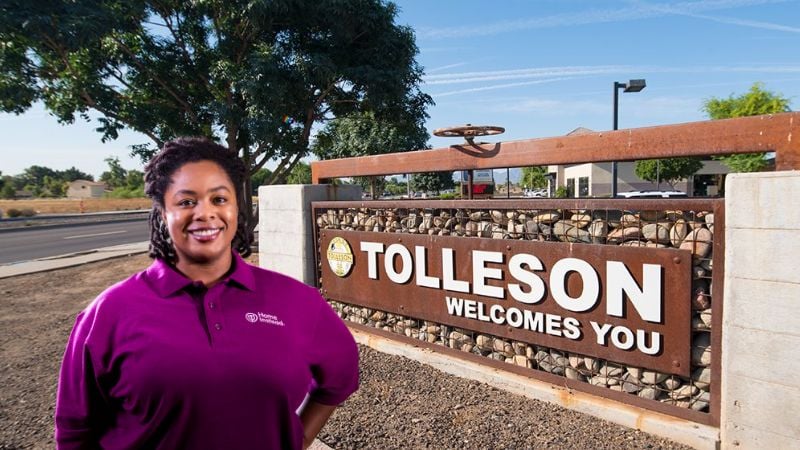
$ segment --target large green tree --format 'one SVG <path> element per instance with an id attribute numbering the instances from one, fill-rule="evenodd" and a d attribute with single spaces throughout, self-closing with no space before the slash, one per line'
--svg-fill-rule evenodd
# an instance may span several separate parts
<path id="1" fill-rule="evenodd" d="M 240 156 L 253 174 L 274 158 L 278 163 L 271 180 L 285 179 L 302 157 L 308 153 L 312 128 L 323 121 L 358 111 L 374 111 L 381 119 L 409 121 L 423 116 L 431 98 L 418 89 L 423 71 L 414 59 L 418 51 L 411 28 L 395 24 L 396 5 L 382 0 L 300 0 L 290 1 L 244 0 L 164 1 L 146 0 L 8 0 L 0 3 L 0 110 L 21 114 L 39 100 L 63 123 L 72 123 L 78 116 L 88 121 L 90 111 L 99 114 L 97 129 L 103 141 L 117 138 L 119 131 L 128 128 L 148 136 L 149 141 L 134 147 L 134 152 L 147 159 L 165 141 L 185 134 L 212 137 Z"/>
<path id="2" fill-rule="evenodd" d="M 389 120 L 377 116 L 371 112 L 361 112 L 331 120 L 317 135 L 312 146 L 314 154 L 321 159 L 333 159 L 425 149 L 429 136 L 424 126 L 424 115 L 408 116 L 404 118 Z M 364 188 L 369 187 L 374 197 L 385 187 L 384 177 L 357 177 L 355 181 Z"/>
<path id="3" fill-rule="evenodd" d="M 545 166 L 540 166 L 536 167 L 522 167 L 522 176 L 520 182 L 526 189 L 535 189 L 547 187 L 547 177 L 546 179 L 547 169 Z"/>
<path id="4" fill-rule="evenodd" d="M 711 119 L 720 119 L 786 112 L 790 111 L 790 100 L 779 93 L 765 90 L 762 83 L 757 82 L 753 84 L 748 92 L 737 96 L 731 95 L 727 98 L 717 98 L 713 97 L 704 101 L 703 109 Z M 763 153 L 750 153 L 721 156 L 717 158 L 735 172 L 753 172 L 763 170 L 766 166 L 766 161 Z"/>
<path id="5" fill-rule="evenodd" d="M 428 172 L 424 173 L 417 173 L 412 176 L 411 181 L 411 186 L 412 190 L 420 192 L 434 192 L 438 193 L 443 190 L 452 188 L 454 187 L 453 174 L 452 172 Z"/>
<path id="6" fill-rule="evenodd" d="M 689 157 L 681 157 L 677 158 L 644 160 L 637 161 L 635 165 L 635 172 L 637 176 L 645 180 L 653 182 L 664 182 L 674 189 L 675 182 L 689 178 L 703 167 L 703 163 L 699 158 Z"/>

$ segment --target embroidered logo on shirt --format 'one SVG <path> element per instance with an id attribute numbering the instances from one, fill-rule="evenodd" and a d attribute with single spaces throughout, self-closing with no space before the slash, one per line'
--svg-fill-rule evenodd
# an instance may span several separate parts
<path id="1" fill-rule="evenodd" d="M 332 271 L 339 277 L 343 277 L 347 276 L 352 268 L 354 260 L 353 253 L 349 244 L 346 240 L 340 237 L 334 237 L 328 245 L 326 254 L 329 265 Z"/>
<path id="2" fill-rule="evenodd" d="M 284 322 L 274 315 L 268 314 L 261 312 L 255 313 L 246 313 L 245 318 L 248 322 L 253 323 L 264 323 L 279 326 L 285 326 Z"/>

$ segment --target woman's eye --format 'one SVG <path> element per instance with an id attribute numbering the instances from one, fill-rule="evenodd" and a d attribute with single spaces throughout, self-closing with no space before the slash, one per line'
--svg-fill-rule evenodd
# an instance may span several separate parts
<path id="1" fill-rule="evenodd" d="M 218 204 L 223 204 L 228 202 L 227 198 L 223 197 L 217 197 L 213 200 Z"/>
<path id="2" fill-rule="evenodd" d="M 189 199 L 185 199 L 178 202 L 178 206 L 182 207 L 186 207 L 194 205 L 194 201 Z"/>

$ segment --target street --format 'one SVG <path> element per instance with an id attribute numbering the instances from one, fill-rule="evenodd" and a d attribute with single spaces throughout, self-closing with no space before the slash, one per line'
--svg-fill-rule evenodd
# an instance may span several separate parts
<path id="1" fill-rule="evenodd" d="M 74 224 L 60 227 L 35 227 L 11 230 L 0 232 L 0 264 L 9 264 L 66 254 L 87 251 L 94 249 L 149 240 L 149 233 L 146 219 L 135 219 L 115 222 Z"/>

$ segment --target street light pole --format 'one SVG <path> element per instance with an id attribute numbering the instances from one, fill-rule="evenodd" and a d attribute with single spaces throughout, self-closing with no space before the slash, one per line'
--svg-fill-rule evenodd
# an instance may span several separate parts
<path id="1" fill-rule="evenodd" d="M 618 130 L 618 100 L 619 90 L 621 89 L 625 92 L 639 92 L 646 87 L 646 81 L 643 79 L 630 79 L 627 83 L 614 81 L 613 98 L 613 130 Z M 611 169 L 612 187 L 611 198 L 617 197 L 618 191 L 618 168 L 617 161 L 612 161 Z"/>

